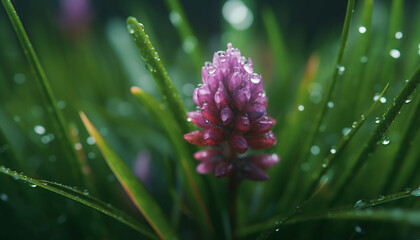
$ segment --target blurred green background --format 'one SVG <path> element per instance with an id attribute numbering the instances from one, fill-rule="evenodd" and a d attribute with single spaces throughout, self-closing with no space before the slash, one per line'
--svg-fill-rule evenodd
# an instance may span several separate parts
<path id="1" fill-rule="evenodd" d="M 182 34 L 182 15 L 170 8 L 170 1 L 111 1 L 61 0 L 57 1 L 12 1 L 15 6 L 49 79 L 59 107 L 66 117 L 77 151 L 86 162 L 92 187 L 89 192 L 134 216 L 138 215 L 86 132 L 78 116 L 79 111 L 86 112 L 105 139 L 133 170 L 140 162 L 150 170 L 139 175 L 165 211 L 170 213 L 172 201 L 166 189 L 173 179 L 179 180 L 177 173 L 164 160 L 173 158 L 172 148 L 159 127 L 133 98 L 129 91 L 131 86 L 138 86 L 157 98 L 161 98 L 154 82 L 126 29 L 125 20 L 128 16 L 135 16 L 143 25 L 189 111 L 194 110 L 192 91 L 201 80 L 201 66 L 212 59 L 214 52 L 225 49 L 228 42 L 239 48 L 244 56 L 253 58 L 255 71 L 262 74 L 269 101 L 269 113 L 278 121 L 276 132 L 279 146 L 266 152 L 277 152 L 289 166 L 299 156 L 323 95 L 322 89 L 331 76 L 346 9 L 346 1 L 234 1 L 180 1 L 194 35 Z M 334 171 L 329 172 L 330 179 L 345 169 L 347 160 L 354 159 L 375 125 L 374 119 L 382 114 L 420 62 L 420 5 L 418 1 L 405 1 L 401 16 L 392 18 L 391 7 L 394 1 L 376 0 L 373 10 L 372 26 L 364 35 L 362 12 L 363 1 L 357 1 L 345 61 L 345 70 L 334 91 L 332 108 L 325 119 L 311 155 L 294 168 L 301 176 L 295 186 L 305 188 L 318 172 L 326 156 L 342 136 L 373 103 L 373 99 L 389 82 L 390 86 L 381 105 L 363 127 L 347 149 Z M 33 177 L 77 186 L 77 180 L 73 179 L 51 126 L 30 69 L 5 11 L 0 8 L 0 164 L 25 173 Z M 100 215 L 83 206 L 43 190 L 36 191 L 6 176 L 0 176 L 0 233 L 7 239 L 80 239 L 123 239 L 134 238 L 137 233 L 112 219 Z M 346 204 L 352 203 L 362 196 L 367 199 L 400 191 L 405 187 L 417 187 L 420 179 L 416 174 L 411 184 L 405 181 L 418 170 L 420 148 L 414 147 L 406 149 L 408 164 L 404 166 L 404 177 L 396 179 L 397 185 L 385 192 L 380 191 L 402 140 L 408 119 L 415 105 L 407 104 L 399 118 L 386 134 L 391 143 L 375 152 L 372 162 L 354 182 Z M 286 187 L 290 175 L 281 163 L 271 171 L 273 180 L 266 184 L 245 182 L 240 190 L 244 197 L 239 208 L 261 200 L 258 196 L 261 192 L 271 190 L 271 205 L 277 205 L 276 186 Z M 275 210 L 276 214 L 285 213 L 296 205 L 300 191 L 287 189 L 284 204 Z M 380 225 L 391 229 L 396 228 L 395 236 L 419 237 L 419 229 Z M 269 208 L 259 213 L 253 207 L 246 215 L 255 222 L 272 216 Z M 353 233 L 355 223 L 349 228 L 345 228 L 339 238 Z M 189 220 L 181 224 L 184 231 L 193 225 Z M 320 202 L 329 197 L 328 189 L 321 197 Z M 418 146 L 420 140 L 417 133 L 414 146 Z M 184 233 L 187 239 L 192 239 L 194 234 Z M 298 105 L 304 106 L 305 111 L 298 111 Z M 395 26 L 397 31 L 389 33 Z"/>

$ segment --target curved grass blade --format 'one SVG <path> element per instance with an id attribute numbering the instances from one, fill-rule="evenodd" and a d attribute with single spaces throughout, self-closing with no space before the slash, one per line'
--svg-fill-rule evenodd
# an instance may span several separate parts
<path id="1" fill-rule="evenodd" d="M 375 128 L 354 164 L 347 169 L 343 176 L 341 181 L 337 185 L 337 189 L 336 194 L 332 202 L 333 205 L 339 198 L 343 196 L 343 194 L 352 180 L 357 176 L 361 169 L 367 161 L 369 159 L 369 155 L 375 151 L 379 141 L 383 138 L 385 132 L 394 120 L 405 103 L 410 96 L 416 88 L 420 82 L 420 64 L 415 72 L 409 79 L 410 80 L 406 80 L 405 84 L 400 92 L 391 105 L 384 114 L 381 122 L 377 124 Z"/>
<path id="2" fill-rule="evenodd" d="M 67 129 L 65 121 L 61 112 L 56 105 L 56 99 L 51 89 L 50 85 L 43 68 L 19 18 L 10 0 L 1 0 L 11 21 L 25 55 L 34 74 L 38 89 L 42 97 L 47 111 L 46 111 L 54 127 L 58 141 L 61 145 L 63 151 L 68 160 L 69 168 L 72 172 L 73 178 L 80 185 L 84 185 L 82 180 L 84 179 L 82 174 L 80 165 L 70 137 Z"/>
<path id="3" fill-rule="evenodd" d="M 143 107 L 145 107 L 150 113 L 160 124 L 168 136 L 177 154 L 177 160 L 183 171 L 183 179 L 186 184 L 186 189 L 188 189 L 189 196 L 193 205 L 197 205 L 196 208 L 198 211 L 200 218 L 205 227 L 205 230 L 211 233 L 213 232 L 213 225 L 209 217 L 209 213 L 203 200 L 202 194 L 206 194 L 206 189 L 204 184 L 200 175 L 196 174 L 193 165 L 194 161 L 191 159 L 192 154 L 189 150 L 186 141 L 181 137 L 183 136 L 179 129 L 173 126 L 173 117 L 163 104 L 160 103 L 151 96 L 139 88 L 132 86 L 131 91 L 132 93 Z"/>
<path id="4" fill-rule="evenodd" d="M 165 102 L 168 106 L 174 117 L 179 127 L 182 131 L 182 133 L 186 133 L 192 130 L 191 126 L 187 124 L 186 117 L 186 112 L 185 108 L 180 99 L 178 93 L 172 83 L 162 62 L 159 57 L 158 53 L 157 53 L 145 32 L 142 24 L 138 22 L 136 18 L 130 16 L 127 20 L 127 28 L 140 52 L 143 58 L 146 63 L 147 68 L 153 77 L 162 95 Z"/>
<path id="5" fill-rule="evenodd" d="M 394 219 L 390 219 L 388 216 L 383 218 L 374 216 L 374 212 L 389 211 L 398 211 L 401 209 L 387 210 L 366 209 L 368 208 L 380 205 L 402 199 L 412 197 L 418 197 L 419 195 L 420 189 L 416 189 L 410 191 L 402 192 L 386 196 L 380 196 L 376 199 L 373 199 L 365 202 L 357 202 L 354 207 L 349 207 L 337 210 L 326 211 L 326 213 L 307 216 L 298 216 L 298 214 L 290 215 L 286 217 L 282 217 L 278 216 L 264 222 L 249 226 L 246 226 L 238 229 L 238 236 L 241 237 L 268 229 L 270 229 L 260 235 L 259 239 L 267 239 L 267 237 L 281 227 L 281 226 L 314 220 L 329 219 L 358 219 L 363 220 L 402 221 L 407 220 L 405 221 L 418 226 L 420 222 L 412 221 L 410 220 L 419 219 L 419 216 L 414 218 L 415 214 L 410 214 L 406 217 L 400 216 Z M 408 213 L 413 212 L 417 214 L 419 212 L 411 210 L 405 211 Z M 360 213 L 360 218 L 357 218 L 357 213 Z M 365 213 L 373 213 L 371 214 L 363 214 Z M 315 192 L 311 198 L 316 194 Z M 350 213 L 347 216 L 346 213 Z"/>
<path id="6" fill-rule="evenodd" d="M 134 174 L 117 155 L 108 145 L 89 120 L 84 113 L 81 112 L 80 115 L 83 122 L 90 135 L 95 138 L 97 145 L 101 151 L 108 165 L 116 176 L 119 181 L 130 198 L 161 239 L 177 239 L 176 235 L 174 231 L 167 220 L 160 207 L 149 193 L 142 183 L 138 181 Z"/>
<path id="7" fill-rule="evenodd" d="M 77 189 L 56 183 L 44 180 L 40 180 L 34 179 L 18 173 L 2 166 L 0 166 L 0 173 L 5 174 L 28 183 L 30 186 L 34 187 L 38 186 L 47 190 L 63 196 L 83 204 L 87 206 L 105 214 L 115 219 L 137 231 L 142 234 L 152 239 L 157 239 L 156 235 L 151 230 L 149 227 L 138 221 L 121 211 L 105 203 L 98 199 L 86 194 L 86 192 L 77 190 Z"/>
<path id="8" fill-rule="evenodd" d="M 194 66 L 195 64 L 195 69 L 201 70 L 202 66 L 203 59 L 202 55 L 200 51 L 200 47 L 198 46 L 197 39 L 193 33 L 191 26 L 187 18 L 179 1 L 177 0 L 165 0 L 166 4 L 168 8 L 171 12 L 169 17 L 172 23 L 176 29 L 181 40 L 183 45 L 182 48 L 186 53 L 191 55 Z"/>
<path id="9" fill-rule="evenodd" d="M 286 80 L 289 75 L 290 68 L 289 66 L 290 62 L 289 53 L 288 53 L 283 34 L 279 25 L 276 21 L 275 15 L 273 9 L 266 6 L 263 9 L 262 18 L 268 39 L 273 53 L 276 61 L 276 65 L 282 67 L 278 71 L 280 79 L 283 80 L 280 89 L 282 89 L 284 85 L 282 84 L 287 84 Z"/>
<path id="10" fill-rule="evenodd" d="M 347 7 L 343 30 L 341 36 L 340 43 L 336 59 L 332 76 L 327 86 L 326 90 L 326 94 L 321 103 L 321 108 L 315 118 L 313 126 L 310 131 L 307 138 L 301 151 L 298 155 L 297 160 L 288 171 L 285 175 L 289 180 L 287 181 L 283 181 L 280 186 L 276 185 L 277 186 L 270 185 L 276 188 L 277 196 L 282 196 L 286 188 L 286 184 L 290 182 L 298 182 L 300 175 L 298 171 L 298 166 L 300 166 L 302 161 L 306 159 L 310 153 L 310 147 L 313 145 L 319 130 L 321 124 L 324 118 L 328 108 L 328 103 L 331 99 L 334 88 L 339 76 L 339 72 L 342 64 L 348 38 L 350 27 L 352 17 L 354 8 L 355 0 L 349 0 Z"/>
<path id="11" fill-rule="evenodd" d="M 396 153 L 392 163 L 391 170 L 386 178 L 387 180 L 383 187 L 382 192 L 384 192 L 388 189 L 395 187 L 396 182 L 395 180 L 399 174 L 401 174 L 402 169 L 405 164 L 409 150 L 413 145 L 413 140 L 419 132 L 420 128 L 420 96 L 417 96 L 418 98 L 414 107 L 415 111 L 412 116 L 408 124 L 408 126 L 400 144 L 397 153 Z M 407 182 L 409 184 L 413 184 L 412 182 L 413 180 L 409 178 Z M 412 168 L 416 171 L 418 171 L 418 168 Z"/>
<path id="12" fill-rule="evenodd" d="M 351 130 L 344 136 L 342 138 L 336 146 L 337 146 L 336 151 L 334 154 L 330 152 L 330 153 L 327 159 L 328 164 L 324 169 L 323 167 L 317 178 L 312 183 L 305 194 L 305 198 L 309 197 L 309 194 L 313 192 L 316 188 L 318 186 L 319 182 L 321 179 L 328 171 L 338 158 L 344 151 L 343 151 L 353 137 L 363 124 L 367 118 L 375 109 L 378 105 L 380 101 L 381 98 L 389 86 L 389 84 L 387 84 L 381 93 L 376 101 L 372 105 L 368 111 L 365 115 L 361 115 L 359 121 L 353 123 Z"/>

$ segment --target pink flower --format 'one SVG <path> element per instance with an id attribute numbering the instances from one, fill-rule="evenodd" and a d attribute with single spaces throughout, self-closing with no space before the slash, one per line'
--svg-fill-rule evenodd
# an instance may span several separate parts
<path id="1" fill-rule="evenodd" d="M 198 152 L 193 156 L 198 160 L 203 162 L 197 166 L 198 173 L 213 173 L 217 177 L 227 176 L 235 169 L 240 176 L 256 180 L 265 180 L 269 177 L 262 171 L 279 161 L 279 157 L 275 155 L 265 155 L 258 157 L 249 156 L 238 158 L 238 153 L 243 155 L 249 148 L 258 149 L 271 147 L 277 142 L 271 130 L 276 120 L 266 115 L 267 99 L 263 90 L 262 76 L 254 72 L 251 59 L 246 60 L 237 49 L 233 48 L 229 42 L 227 51 L 220 51 L 214 54 L 212 63 L 206 62 L 202 70 L 202 85 L 195 89 L 193 95 L 193 100 L 201 110 L 187 113 L 188 119 L 202 129 L 184 135 L 184 139 L 190 143 L 201 146 L 212 146 L 212 148 Z"/>

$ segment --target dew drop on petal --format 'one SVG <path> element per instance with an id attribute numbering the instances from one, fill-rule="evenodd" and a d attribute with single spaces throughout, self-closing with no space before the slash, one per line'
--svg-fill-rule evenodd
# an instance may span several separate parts
<path id="1" fill-rule="evenodd" d="M 261 80 L 260 76 L 258 74 L 254 73 L 255 74 L 252 74 L 251 78 L 251 82 L 255 84 L 259 83 Z"/>

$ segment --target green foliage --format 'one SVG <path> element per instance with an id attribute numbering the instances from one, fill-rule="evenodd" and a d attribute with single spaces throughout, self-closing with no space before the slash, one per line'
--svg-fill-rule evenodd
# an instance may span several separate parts
<path id="1" fill-rule="evenodd" d="M 0 15 L 0 230 L 6 239 L 132 239 L 137 238 L 160 239 L 275 239 L 280 238 L 307 239 L 316 236 L 323 239 L 364 237 L 375 239 L 409 239 L 419 237 L 420 153 L 420 98 L 417 90 L 420 79 L 420 5 L 398 0 L 388 3 L 348 0 L 347 9 L 333 10 L 340 14 L 342 20 L 325 28 L 315 26 L 319 31 L 307 41 L 303 40 L 309 27 L 299 28 L 294 15 L 287 15 L 288 5 L 282 2 L 269 5 L 260 1 L 246 1 L 238 8 L 252 25 L 244 28 L 229 13 L 229 8 L 240 1 L 227 1 L 222 5 L 216 3 L 205 8 L 169 0 L 153 4 L 146 1 L 117 3 L 123 15 L 112 19 L 103 16 L 103 8 L 92 8 L 84 22 L 66 22 L 55 17 L 67 15 L 47 3 L 28 3 L 17 5 L 17 13 L 10 0 L 3 0 Z M 227 180 L 198 174 L 195 170 L 197 163 L 192 154 L 199 149 L 183 141 L 183 134 L 195 129 L 187 120 L 186 112 L 194 109 L 192 94 L 205 60 L 211 60 L 215 51 L 225 48 L 227 41 L 239 46 L 244 55 L 252 58 L 257 72 L 262 74 L 269 103 L 269 112 L 277 121 L 274 131 L 278 141 L 277 146 L 263 151 L 281 156 L 281 162 L 269 171 L 270 180 L 262 183 L 243 181 L 238 189 L 236 206 L 231 202 Z M 204 18 L 215 9 L 219 12 L 208 19 Z M 233 223 L 232 218 L 238 218 L 236 227 Z M 86 206 L 97 211 L 86 211 Z"/>

